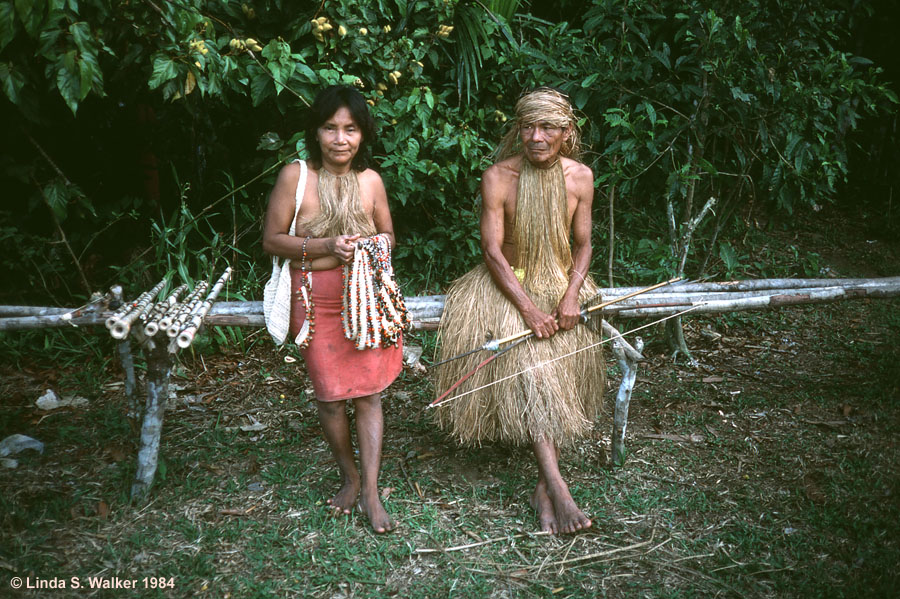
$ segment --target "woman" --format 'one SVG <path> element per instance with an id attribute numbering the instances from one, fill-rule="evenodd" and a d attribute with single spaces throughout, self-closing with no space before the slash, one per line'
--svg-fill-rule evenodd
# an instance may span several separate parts
<path id="1" fill-rule="evenodd" d="M 379 499 L 377 480 L 380 467 L 383 422 L 380 393 L 398 376 L 403 362 L 400 343 L 360 350 L 345 336 L 341 316 L 343 285 L 343 265 L 352 264 L 357 242 L 378 235 L 382 244 L 394 244 L 393 225 L 381 176 L 368 167 L 369 148 L 374 140 L 374 123 L 362 94 L 348 86 L 332 86 L 321 91 L 310 108 L 305 137 L 310 161 L 291 163 L 282 169 L 270 197 L 264 225 L 263 248 L 269 254 L 291 260 L 292 289 L 291 338 L 299 335 L 302 353 L 315 390 L 320 422 L 342 476 L 342 488 L 328 503 L 339 513 L 349 514 L 355 504 L 367 515 L 375 533 L 385 533 L 396 527 Z M 360 458 L 359 470 L 354 462 L 346 404 L 348 398 L 354 402 Z M 290 234 L 298 201 L 295 236 Z"/>

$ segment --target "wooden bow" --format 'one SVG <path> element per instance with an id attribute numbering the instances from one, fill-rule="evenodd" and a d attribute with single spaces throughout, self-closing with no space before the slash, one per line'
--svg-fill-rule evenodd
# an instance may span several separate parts
<path id="1" fill-rule="evenodd" d="M 487 341 L 484 345 L 443 360 L 432 365 L 433 368 L 444 364 L 467 356 L 479 351 L 485 350 L 497 352 L 501 345 L 514 341 L 519 341 L 529 338 L 535 333 L 530 329 L 528 329 L 500 339 Z M 667 281 L 661 282 L 614 299 L 597 305 L 584 308 L 581 311 L 581 316 L 584 320 L 591 313 L 611 305 L 674 283 L 682 280 L 684 277 L 677 277 Z M 466 375 L 465 379 L 483 366 L 479 365 L 475 370 Z M 504 353 L 511 348 L 507 348 Z M 489 359 L 485 364 L 490 362 Z"/>

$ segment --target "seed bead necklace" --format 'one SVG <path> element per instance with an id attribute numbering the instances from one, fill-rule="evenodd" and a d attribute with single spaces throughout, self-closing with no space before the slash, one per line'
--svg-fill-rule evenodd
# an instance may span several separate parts
<path id="1" fill-rule="evenodd" d="M 355 343 L 357 349 L 394 346 L 400 341 L 402 331 L 410 326 L 410 318 L 392 269 L 390 240 L 386 235 L 380 234 L 360 241 L 355 248 L 352 266 L 344 265 L 343 270 L 344 293 L 342 300 L 342 320 L 345 337 Z"/>

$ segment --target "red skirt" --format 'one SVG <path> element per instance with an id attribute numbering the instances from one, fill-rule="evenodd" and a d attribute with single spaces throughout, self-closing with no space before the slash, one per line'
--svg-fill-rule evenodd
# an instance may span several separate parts
<path id="1" fill-rule="evenodd" d="M 353 342 L 345 338 L 341 319 L 343 284 L 341 267 L 328 270 L 311 272 L 312 296 L 315 313 L 315 328 L 307 347 L 301 350 L 318 401 L 335 401 L 367 396 L 383 391 L 396 379 L 402 368 L 402 341 L 395 346 L 358 350 Z M 301 286 L 301 272 L 297 269 L 291 269 L 292 289 L 290 333 L 290 340 L 296 338 L 306 318 L 306 311 L 302 299 L 297 291 Z"/>

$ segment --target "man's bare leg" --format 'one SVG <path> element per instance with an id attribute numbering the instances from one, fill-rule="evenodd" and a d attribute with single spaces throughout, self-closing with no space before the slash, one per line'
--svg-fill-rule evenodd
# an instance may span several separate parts
<path id="1" fill-rule="evenodd" d="M 383 533 L 393 530 L 396 525 L 381 503 L 378 488 L 378 478 L 380 467 L 383 432 L 383 417 L 379 394 L 354 399 L 356 414 L 357 432 L 360 454 L 361 488 L 359 500 L 360 509 L 368 516 L 371 526 L 376 533 Z"/>
<path id="2" fill-rule="evenodd" d="M 336 512 L 350 513 L 358 498 L 360 487 L 360 475 L 355 463 L 351 443 L 350 435 L 349 418 L 346 411 L 346 401 L 339 401 L 327 402 L 317 401 L 320 424 L 336 461 L 342 478 L 342 487 L 334 497 L 328 500 L 328 504 L 332 506 Z"/>
<path id="3" fill-rule="evenodd" d="M 553 533 L 572 533 L 591 527 L 591 521 L 576 505 L 560 473 L 558 463 L 559 452 L 553 443 L 545 439 L 533 441 L 533 449 L 539 469 L 539 479 L 531 503 L 538 513 L 541 530 Z"/>

